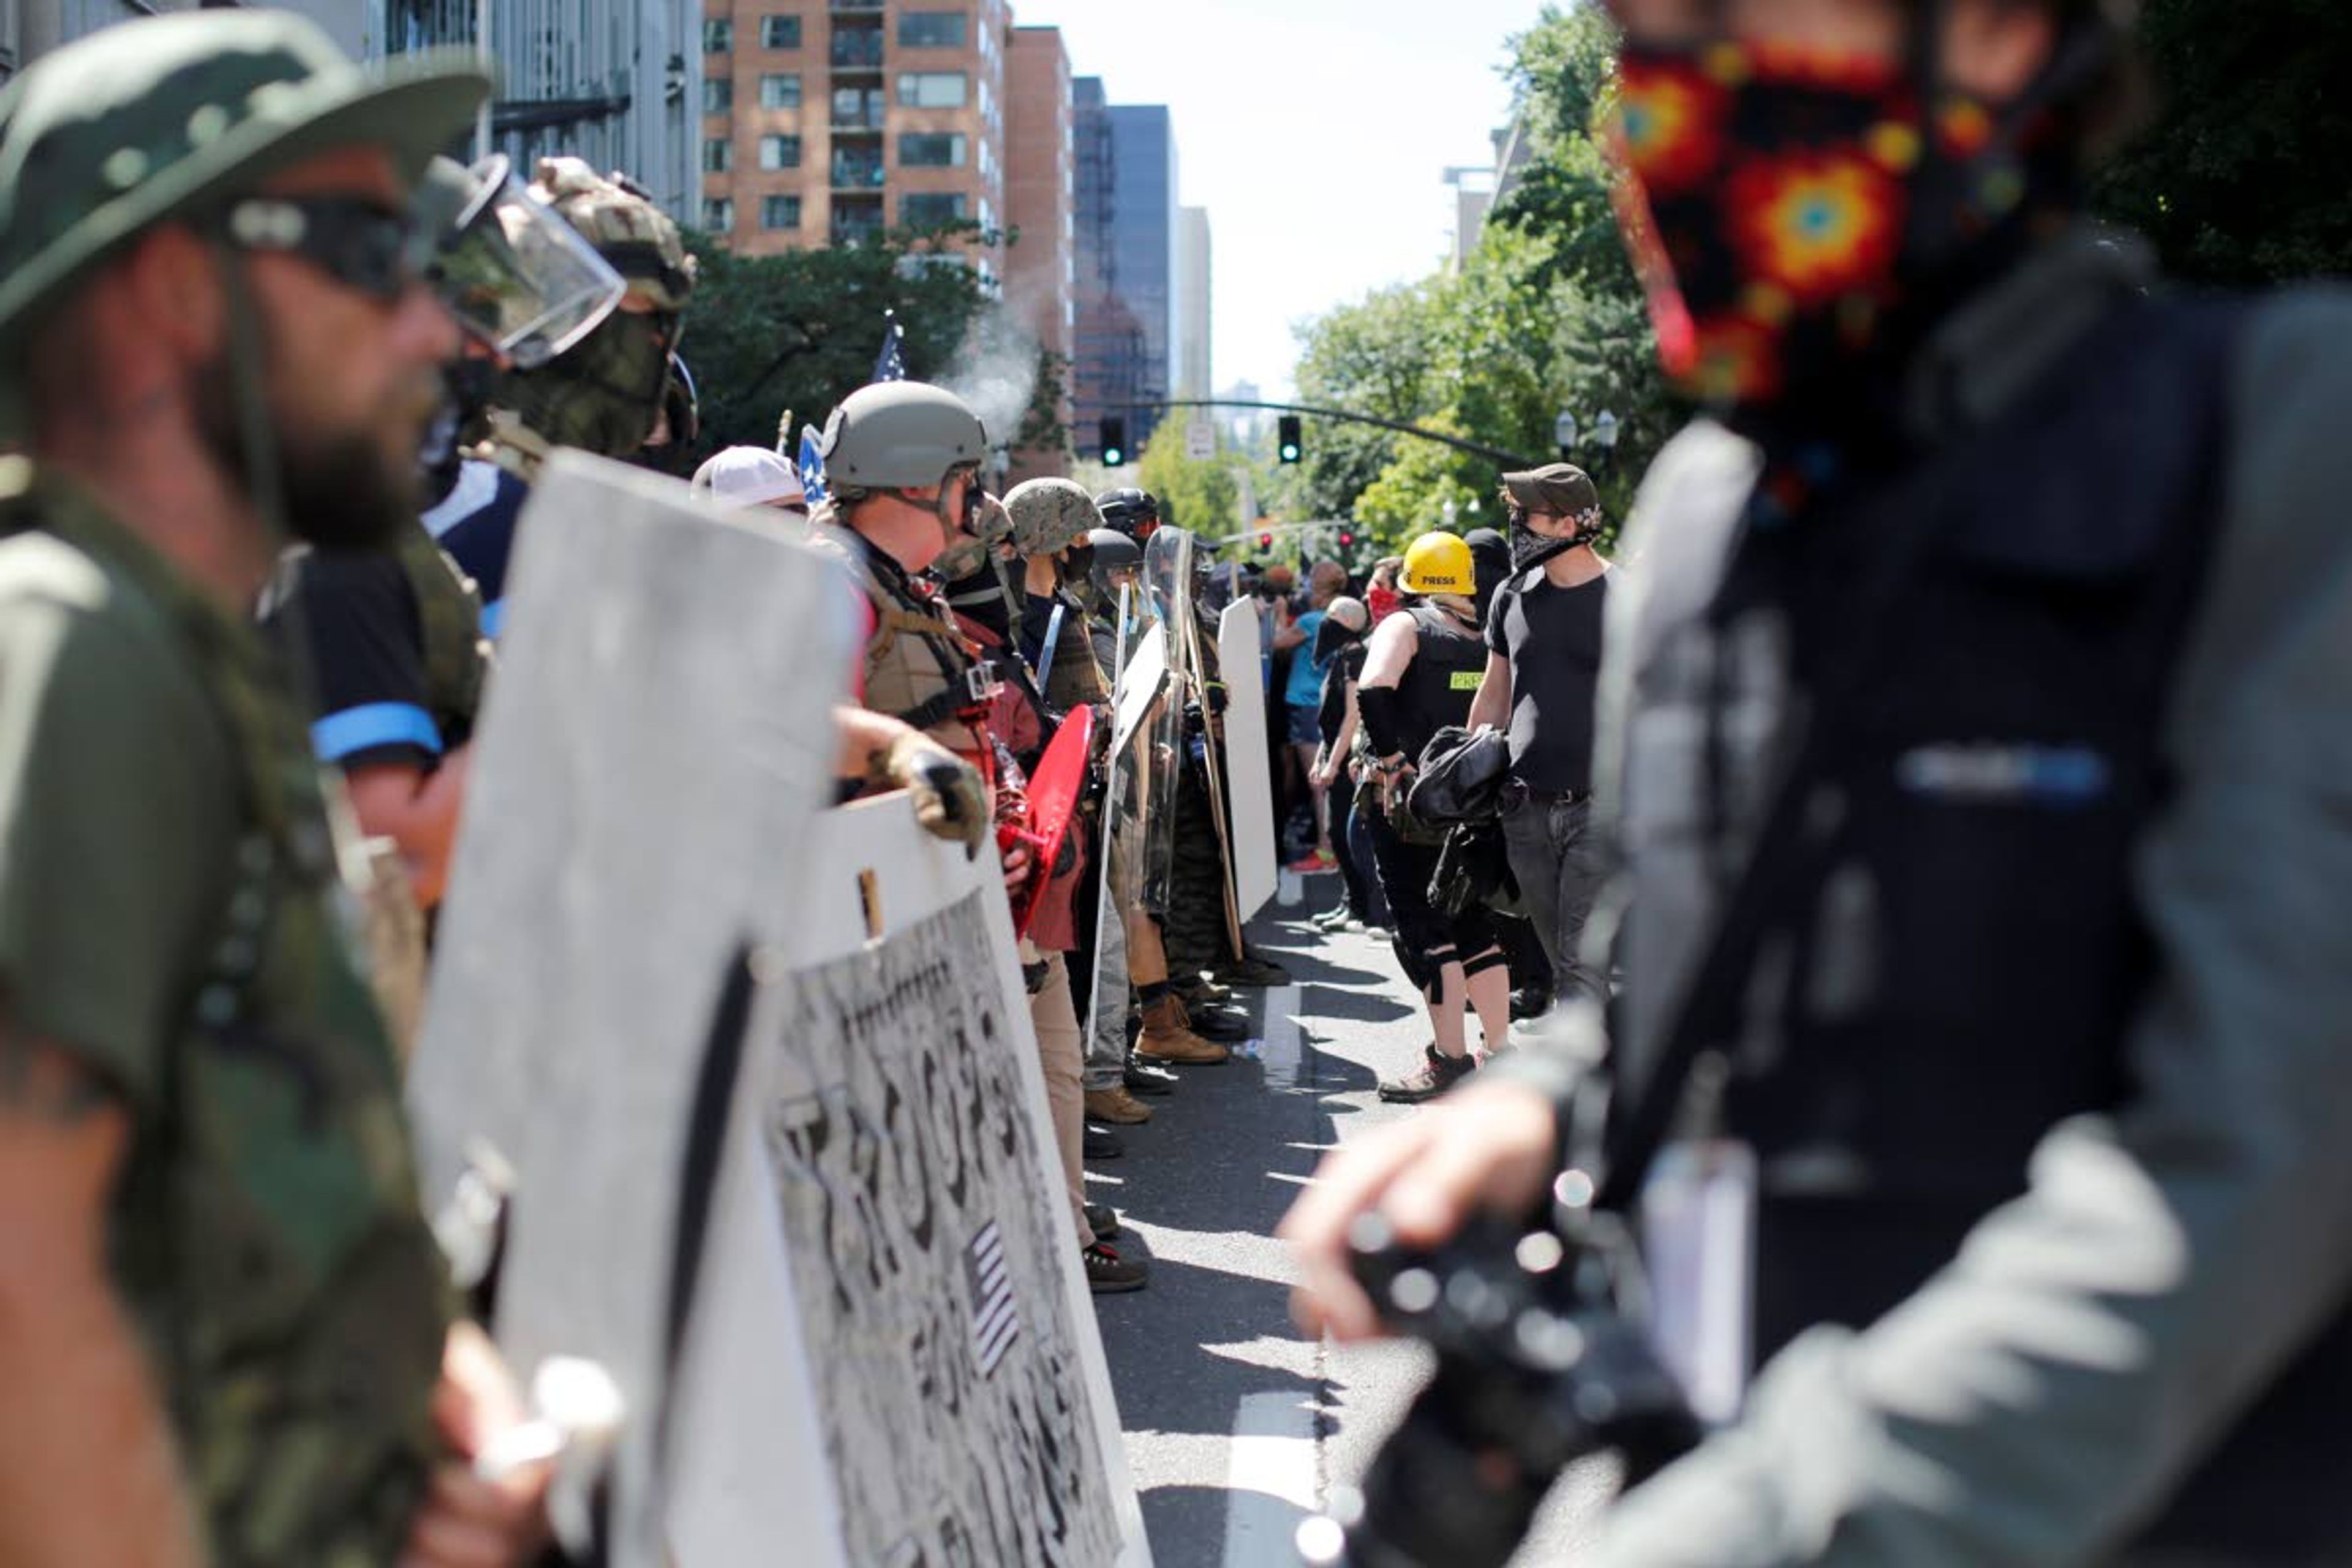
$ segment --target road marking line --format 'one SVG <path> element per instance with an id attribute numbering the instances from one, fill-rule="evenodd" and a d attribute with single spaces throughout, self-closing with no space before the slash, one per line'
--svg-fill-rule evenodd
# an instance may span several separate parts
<path id="1" fill-rule="evenodd" d="M 1244 1395 L 1237 1405 L 1226 1482 L 1228 1500 L 1223 1568 L 1295 1568 L 1297 1559 L 1293 1538 L 1298 1523 L 1318 1508 L 1316 1416 L 1307 1396 L 1299 1393 L 1268 1392 Z"/>
<path id="2" fill-rule="evenodd" d="M 1290 983 L 1267 991 L 1265 1007 L 1265 1031 L 1260 1059 L 1267 1086 L 1286 1090 L 1299 1086 L 1304 1053 L 1301 1029 L 1297 1016 L 1302 1002 L 1300 985 Z"/>

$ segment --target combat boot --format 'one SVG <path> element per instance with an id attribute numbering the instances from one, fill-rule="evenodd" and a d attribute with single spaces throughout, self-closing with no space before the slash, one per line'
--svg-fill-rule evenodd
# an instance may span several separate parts
<path id="1" fill-rule="evenodd" d="M 1152 1113 L 1150 1108 L 1140 1103 L 1122 1085 L 1105 1089 L 1086 1090 L 1083 1097 L 1085 1116 L 1096 1121 L 1118 1125 L 1136 1125 L 1150 1121 Z"/>
<path id="2" fill-rule="evenodd" d="M 1148 1062 L 1163 1062 L 1182 1065 L 1213 1065 L 1225 1062 L 1230 1056 L 1225 1047 L 1202 1039 L 1192 1032 L 1185 1023 L 1181 1004 L 1172 994 L 1162 995 L 1142 1011 L 1143 1028 L 1136 1048 L 1138 1058 Z"/>

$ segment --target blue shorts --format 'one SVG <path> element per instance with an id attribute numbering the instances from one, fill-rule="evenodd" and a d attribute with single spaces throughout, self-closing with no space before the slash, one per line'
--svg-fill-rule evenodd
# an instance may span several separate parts
<path id="1" fill-rule="evenodd" d="M 1318 709 L 1313 707 L 1292 705 L 1287 710 L 1288 740 L 1297 745 L 1318 748 L 1322 742 Z"/>

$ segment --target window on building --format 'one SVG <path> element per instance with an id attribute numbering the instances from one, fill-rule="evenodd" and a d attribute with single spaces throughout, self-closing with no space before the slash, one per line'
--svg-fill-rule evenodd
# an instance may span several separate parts
<path id="1" fill-rule="evenodd" d="M 969 79 L 964 72 L 913 72 L 898 75 L 897 88 L 898 103 L 904 107 L 925 108 L 963 108 L 969 100 Z"/>
<path id="2" fill-rule="evenodd" d="M 797 195 L 769 195 L 763 197 L 761 204 L 761 226 L 768 230 L 797 230 L 803 224 L 803 199 Z"/>
<path id="3" fill-rule="evenodd" d="M 962 219 L 966 215 L 966 197 L 961 193 L 919 193 L 902 197 L 900 216 L 902 224 L 918 228 L 934 227 Z"/>
<path id="4" fill-rule="evenodd" d="M 725 76 L 705 77 L 703 84 L 703 111 L 713 114 L 729 112 L 732 107 L 732 79 Z"/>
<path id="5" fill-rule="evenodd" d="M 904 13 L 898 17 L 898 42 L 901 47 L 921 47 L 962 48 L 967 42 L 967 20 L 965 12 L 958 10 L 942 11 L 919 11 Z"/>
<path id="6" fill-rule="evenodd" d="M 731 231 L 734 226 L 734 205 L 731 198 L 705 198 L 702 205 L 702 224 L 705 230 L 723 234 Z"/>
<path id="7" fill-rule="evenodd" d="M 802 139 L 799 135 L 768 134 L 761 137 L 759 152 L 761 169 L 767 171 L 796 169 L 802 164 Z"/>
<path id="8" fill-rule="evenodd" d="M 706 53 L 725 53 L 732 50 L 732 20 L 726 17 L 705 18 L 703 25 L 703 39 Z"/>
<path id="9" fill-rule="evenodd" d="M 958 168 L 966 165 L 968 146 L 967 138 L 961 133 L 907 133 L 899 137 L 899 163 L 902 167 Z"/>
<path id="10" fill-rule="evenodd" d="M 702 167 L 705 173 L 728 173 L 732 169 L 732 142 L 727 138 L 711 138 L 704 140 Z"/>
<path id="11" fill-rule="evenodd" d="M 771 49 L 799 49 L 803 44 L 803 19 L 797 15 L 769 15 L 762 17 L 761 32 L 761 47 Z"/>
<path id="12" fill-rule="evenodd" d="M 798 109 L 802 104 L 802 79 L 798 73 L 765 73 L 760 79 L 760 102 L 762 109 Z"/>

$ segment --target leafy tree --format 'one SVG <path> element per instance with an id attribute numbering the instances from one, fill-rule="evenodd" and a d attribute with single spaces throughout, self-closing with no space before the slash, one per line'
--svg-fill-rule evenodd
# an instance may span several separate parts
<path id="1" fill-rule="evenodd" d="M 2346 67 L 2352 62 L 2352 9 L 2338 0 L 2145 0 L 2142 45 L 2162 94 L 2158 114 L 2147 132 L 2109 166 L 2097 188 L 2103 210 L 2150 235 L 2175 275 L 2210 283 L 2244 285 L 2352 270 L 2352 190 L 2344 174 L 2352 159 L 2352 97 L 2345 91 Z"/>
<path id="2" fill-rule="evenodd" d="M 822 423 L 838 401 L 870 380 L 892 310 L 905 331 L 904 356 L 908 376 L 956 386 L 982 403 L 1001 389 L 1003 406 L 982 408 L 992 435 L 1027 449 L 1058 451 L 1067 445 L 1060 416 L 1066 367 L 1013 327 L 986 280 L 956 253 L 964 245 L 992 243 L 999 237 L 963 224 L 935 231 L 897 230 L 865 243 L 759 256 L 738 255 L 702 234 L 688 236 L 701 270 L 682 347 L 699 385 L 705 451 L 730 445 L 774 445 L 783 412 L 793 413 L 790 443 L 796 451 L 799 426 Z"/>
<path id="3" fill-rule="evenodd" d="M 1227 457 L 1197 461 L 1187 455 L 1184 423 L 1172 417 L 1160 420 L 1145 448 L 1132 478 L 1125 481 L 1150 491 L 1160 502 L 1163 522 L 1187 530 L 1205 541 L 1238 532 L 1241 489 L 1234 460 Z"/>
<path id="4" fill-rule="evenodd" d="M 1464 533 L 1481 526 L 1501 527 L 1503 515 L 1496 500 L 1498 479 L 1493 463 L 1439 443 L 1402 438 L 1397 457 L 1357 500 L 1353 516 L 1381 552 L 1397 553 L 1414 537 L 1440 528 Z M 1420 422 L 1423 427 L 1443 435 L 1467 436 L 1467 426 L 1449 409 Z"/>

